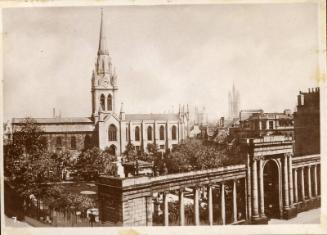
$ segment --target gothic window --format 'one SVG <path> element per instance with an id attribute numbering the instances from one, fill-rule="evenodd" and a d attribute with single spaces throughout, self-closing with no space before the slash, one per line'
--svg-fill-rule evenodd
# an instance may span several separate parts
<path id="1" fill-rule="evenodd" d="M 75 150 L 76 148 L 76 138 L 77 137 L 73 136 L 71 138 L 71 149 Z"/>
<path id="2" fill-rule="evenodd" d="M 137 126 L 135 129 L 135 141 L 140 141 L 140 128 Z"/>
<path id="3" fill-rule="evenodd" d="M 107 105 L 108 111 L 112 111 L 112 97 L 110 93 L 107 98 Z"/>
<path id="4" fill-rule="evenodd" d="M 62 145 L 62 138 L 61 137 L 57 137 L 56 139 L 56 143 L 57 147 L 61 147 Z"/>
<path id="5" fill-rule="evenodd" d="M 116 141 L 117 139 L 117 129 L 112 123 L 109 127 L 109 132 L 108 130 L 109 137 L 109 141 Z"/>
<path id="6" fill-rule="evenodd" d="M 152 127 L 150 126 L 148 126 L 147 131 L 147 136 L 148 140 L 152 140 Z"/>
<path id="7" fill-rule="evenodd" d="M 103 93 L 100 98 L 100 104 L 103 111 L 105 110 L 105 97 Z"/>
<path id="8" fill-rule="evenodd" d="M 176 140 L 176 134 L 177 130 L 176 132 L 176 126 L 173 126 L 172 129 L 172 139 L 175 140 Z"/>
<path id="9" fill-rule="evenodd" d="M 165 137 L 164 132 L 164 126 L 160 126 L 160 140 L 164 140 L 164 135 Z"/>

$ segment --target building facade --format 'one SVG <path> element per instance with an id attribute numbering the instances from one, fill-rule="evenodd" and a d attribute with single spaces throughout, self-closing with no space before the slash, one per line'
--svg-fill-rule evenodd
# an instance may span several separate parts
<path id="1" fill-rule="evenodd" d="M 137 149 L 147 151 L 147 144 L 156 144 L 162 152 L 167 150 L 185 140 L 189 134 L 189 111 L 180 108 L 178 113 L 160 114 L 126 114 L 122 103 L 118 108 L 117 101 L 117 97 L 119 88 L 118 83 L 118 78 L 107 46 L 105 30 L 103 24 L 103 16 L 101 12 L 100 34 L 99 45 L 94 69 L 92 73 L 91 85 L 92 101 L 92 113 L 90 117 L 64 118 L 60 116 L 55 116 L 51 118 L 33 118 L 40 127 L 44 133 L 43 140 L 47 145 L 50 151 L 65 150 L 75 150 L 80 151 L 95 146 L 104 149 L 109 148 L 113 154 L 118 155 L 123 153 L 127 144 L 132 143 Z M 24 118 L 13 118 L 11 123 L 13 133 L 21 128 L 26 119 Z"/>
<path id="2" fill-rule="evenodd" d="M 298 101 L 297 110 L 294 114 L 295 142 L 295 155 L 298 156 L 310 154 L 316 154 L 320 153 L 320 93 L 319 88 L 313 88 L 308 90 L 308 92 L 300 92 L 298 96 Z"/>

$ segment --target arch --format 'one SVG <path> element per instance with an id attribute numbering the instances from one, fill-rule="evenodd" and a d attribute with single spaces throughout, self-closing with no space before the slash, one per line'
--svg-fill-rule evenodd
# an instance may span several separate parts
<path id="1" fill-rule="evenodd" d="M 147 131 L 147 138 L 148 140 L 152 140 L 152 127 L 150 126 L 148 126 Z"/>
<path id="2" fill-rule="evenodd" d="M 264 192 L 264 196 L 265 214 L 270 218 L 280 218 L 280 205 L 281 199 L 280 194 L 281 190 L 280 173 L 280 166 L 279 162 L 275 159 L 269 159 L 263 163 L 263 174 Z"/>
<path id="3" fill-rule="evenodd" d="M 75 150 L 76 148 L 76 138 L 77 137 L 73 136 L 71 138 L 71 149 Z"/>
<path id="4" fill-rule="evenodd" d="M 105 95 L 103 94 L 101 94 L 100 98 L 100 102 L 101 108 L 104 112 L 105 109 Z"/>
<path id="5" fill-rule="evenodd" d="M 110 93 L 107 98 L 107 109 L 108 111 L 112 111 L 112 97 Z"/>
<path id="6" fill-rule="evenodd" d="M 160 140 L 164 140 L 165 136 L 164 131 L 165 133 L 164 126 L 160 126 L 159 134 L 159 138 Z"/>
<path id="7" fill-rule="evenodd" d="M 117 129 L 115 125 L 111 124 L 109 127 L 108 132 L 108 140 L 111 141 L 117 141 Z"/>
<path id="8" fill-rule="evenodd" d="M 114 155 L 115 157 L 116 153 L 116 149 L 117 149 L 115 145 L 111 144 L 113 145 L 110 145 L 109 150 L 108 149 L 109 154 Z"/>
<path id="9" fill-rule="evenodd" d="M 140 141 L 140 129 L 137 125 L 137 127 L 135 127 L 135 141 Z"/>
<path id="10" fill-rule="evenodd" d="M 172 127 L 172 140 L 176 140 L 177 138 L 177 129 L 175 125 Z"/>

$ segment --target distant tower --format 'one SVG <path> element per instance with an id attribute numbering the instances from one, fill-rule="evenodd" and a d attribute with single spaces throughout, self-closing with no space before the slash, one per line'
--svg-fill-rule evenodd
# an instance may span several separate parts
<path id="1" fill-rule="evenodd" d="M 113 68 L 106 41 L 106 36 L 103 24 L 103 12 L 101 9 L 101 17 L 100 30 L 99 45 L 95 67 L 92 74 L 92 86 L 91 90 L 92 96 L 92 116 L 96 122 L 101 114 L 111 114 L 116 113 L 116 98 L 118 89 L 117 80 L 117 75 L 115 69 Z"/>
<path id="2" fill-rule="evenodd" d="M 236 89 L 234 84 L 233 82 L 232 92 L 231 90 L 228 94 L 228 101 L 229 115 L 228 113 L 229 119 L 238 118 L 239 114 L 240 104 L 240 97 L 239 93 Z"/>

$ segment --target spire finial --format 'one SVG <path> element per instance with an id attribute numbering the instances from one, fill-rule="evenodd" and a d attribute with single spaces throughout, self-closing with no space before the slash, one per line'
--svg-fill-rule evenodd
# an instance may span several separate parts
<path id="1" fill-rule="evenodd" d="M 101 15 L 100 30 L 99 47 L 98 51 L 98 55 L 102 54 L 102 55 L 106 54 L 104 55 L 109 55 L 108 48 L 107 50 L 106 43 L 106 39 L 105 32 L 103 24 L 103 8 L 101 8 Z"/>

